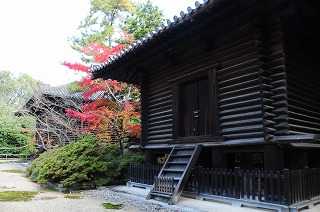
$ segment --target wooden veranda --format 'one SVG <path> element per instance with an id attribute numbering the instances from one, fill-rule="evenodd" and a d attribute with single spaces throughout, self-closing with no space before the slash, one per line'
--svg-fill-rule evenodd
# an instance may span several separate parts
<path id="1" fill-rule="evenodd" d="M 315 203 L 320 202 L 320 168 L 307 168 L 299 170 L 294 170 L 284 169 L 281 171 L 255 170 L 244 170 L 239 168 L 229 169 L 206 168 L 199 166 L 193 168 L 192 172 L 184 188 L 182 195 L 199 199 L 207 199 L 227 202 L 237 206 L 247 205 L 284 211 L 295 211 L 303 207 L 312 207 Z M 130 169 L 130 179 L 129 183 L 134 186 L 143 187 L 141 186 L 149 187 L 154 183 L 164 191 L 172 189 L 172 184 L 169 178 L 160 180 L 156 171 L 160 172 L 160 166 L 145 164 L 141 165 L 137 164 L 131 164 Z M 151 173 L 155 175 L 152 179 Z M 164 184 L 158 185 L 160 181 Z M 157 178 L 157 182 L 153 181 Z M 166 186 L 169 188 L 164 188 Z"/>

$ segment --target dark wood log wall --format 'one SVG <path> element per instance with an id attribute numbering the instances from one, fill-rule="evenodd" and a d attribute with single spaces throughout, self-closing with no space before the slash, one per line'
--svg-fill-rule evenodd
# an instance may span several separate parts
<path id="1" fill-rule="evenodd" d="M 288 134 L 288 123 L 287 125 L 288 118 L 287 101 L 286 76 L 285 63 L 283 41 L 282 25 L 281 21 L 277 18 L 269 19 L 265 26 L 266 34 L 266 49 L 268 52 L 268 57 L 267 64 L 269 67 L 271 81 L 270 85 L 272 86 L 271 93 L 272 91 L 272 97 L 271 97 L 273 109 L 270 116 L 271 120 L 275 122 L 273 127 L 275 130 L 273 135 L 279 136 Z"/>
<path id="2" fill-rule="evenodd" d="M 220 132 L 227 140 L 236 139 L 261 138 L 269 139 L 278 130 L 278 134 L 282 133 L 283 128 L 279 127 L 286 118 L 285 109 L 281 108 L 286 105 L 285 84 L 285 73 L 282 46 L 281 28 L 280 23 L 275 25 L 274 21 L 270 21 L 266 24 L 264 21 L 258 23 L 254 22 L 243 25 L 231 31 L 211 36 L 215 40 L 212 46 L 216 46 L 214 50 L 208 53 L 203 53 L 203 55 L 194 55 L 190 52 L 200 52 L 201 45 L 188 49 L 189 53 L 184 52 L 185 58 L 179 58 L 180 61 L 190 61 L 181 65 L 169 68 L 159 69 L 156 68 L 148 74 L 147 82 L 144 88 L 147 92 L 148 105 L 144 112 L 148 117 L 146 125 L 147 127 L 147 137 L 148 143 L 165 143 L 173 140 L 173 98 L 172 83 L 167 82 L 172 79 L 190 72 L 216 63 L 220 64 L 217 70 L 218 90 L 219 94 L 217 98 L 221 125 Z M 275 118 L 277 122 L 272 121 Z"/>
<path id="3" fill-rule="evenodd" d="M 285 40 L 286 66 L 288 81 L 289 125 L 289 133 L 292 134 L 320 134 L 320 75 L 319 71 L 320 63 L 315 59 L 314 54 L 309 47 L 308 40 L 298 33 L 294 33 L 299 37 L 290 36 L 292 34 L 287 34 L 288 36 Z"/>
<path id="4" fill-rule="evenodd" d="M 226 40 L 222 43 L 226 45 L 219 53 L 214 53 L 214 57 L 218 59 L 221 63 L 221 69 L 218 70 L 218 75 L 219 105 L 221 124 L 221 135 L 228 139 L 241 139 L 263 137 L 263 124 L 261 102 L 259 63 L 258 62 L 256 42 L 252 24 L 249 24 L 242 27 L 226 36 L 221 36 Z M 216 56 L 220 54 L 220 58 Z"/>
<path id="5" fill-rule="evenodd" d="M 274 136 L 279 136 L 293 134 L 320 133 L 320 85 L 320 74 L 316 71 L 320 64 L 304 46 L 303 39 L 308 40 L 307 36 L 303 38 L 300 35 L 289 39 L 285 38 L 286 24 L 281 15 L 273 15 L 262 17 L 253 18 L 249 21 L 239 24 L 235 20 L 231 21 L 238 24 L 231 27 L 224 27 L 223 22 L 208 27 L 205 32 L 197 32 L 198 34 L 189 34 L 190 38 L 185 40 L 177 46 L 172 46 L 170 53 L 166 55 L 169 60 L 171 66 L 160 65 L 148 73 L 147 92 L 148 106 L 144 113 L 149 115 L 146 121 L 146 140 L 150 143 L 159 143 L 168 142 L 174 140 L 173 125 L 173 92 L 172 79 L 198 69 L 215 64 L 219 64 L 217 71 L 218 99 L 216 100 L 218 105 L 220 124 L 219 133 L 227 140 L 256 138 L 270 140 Z M 288 17 L 296 15 L 290 6 L 288 10 L 284 7 L 275 7 L 274 11 L 279 10 L 278 14 Z M 288 31 L 288 34 L 298 34 L 294 31 Z"/>
<path id="6" fill-rule="evenodd" d="M 271 139 L 275 135 L 284 135 L 288 134 L 288 125 L 287 121 L 288 119 L 286 82 L 285 63 L 283 45 L 282 25 L 279 18 L 274 17 L 255 21 L 255 27 L 256 39 L 258 58 L 259 63 L 260 81 L 262 101 L 262 108 L 264 123 L 263 121 L 264 127 L 265 139 L 267 140 Z"/>

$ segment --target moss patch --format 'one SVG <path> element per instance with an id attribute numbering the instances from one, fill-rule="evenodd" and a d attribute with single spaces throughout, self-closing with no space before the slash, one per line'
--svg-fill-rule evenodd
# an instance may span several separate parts
<path id="1" fill-rule="evenodd" d="M 24 173 L 24 171 L 17 169 L 13 169 L 15 170 L 3 170 L 0 172 L 13 173 Z"/>
<path id="2" fill-rule="evenodd" d="M 118 204 L 106 203 L 102 203 L 103 207 L 106 209 L 113 209 L 118 210 L 124 207 L 123 206 L 122 204 Z"/>
<path id="3" fill-rule="evenodd" d="M 32 199 L 39 192 L 27 191 L 2 191 L 4 192 L 0 192 L 0 202 L 13 202 L 28 201 Z"/>
<path id="4" fill-rule="evenodd" d="M 73 199 L 80 199 L 83 197 L 76 195 L 65 195 L 64 198 Z"/>
<path id="5" fill-rule="evenodd" d="M 0 160 L 0 164 L 9 164 L 9 162 L 1 161 Z"/>
<path id="6" fill-rule="evenodd" d="M 36 200 L 52 200 L 57 198 L 58 197 L 54 197 L 44 196 L 45 197 L 41 197 Z"/>

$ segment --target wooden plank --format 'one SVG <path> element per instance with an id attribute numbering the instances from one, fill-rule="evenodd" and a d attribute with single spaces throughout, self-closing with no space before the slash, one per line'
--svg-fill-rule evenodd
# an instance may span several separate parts
<path id="1" fill-rule="evenodd" d="M 246 199 L 250 199 L 250 174 L 249 170 L 246 170 L 245 175 L 245 189 Z"/>
<path id="2" fill-rule="evenodd" d="M 241 198 L 240 197 L 240 185 L 241 187 L 240 180 L 240 169 L 239 167 L 235 167 L 234 170 L 234 195 L 233 197 L 237 199 Z"/>
<path id="3" fill-rule="evenodd" d="M 250 182 L 251 186 L 251 190 L 250 188 L 251 192 L 251 197 L 252 195 L 251 199 L 254 200 L 256 199 L 256 188 L 255 190 L 256 186 L 255 180 L 256 178 L 256 170 L 252 170 L 251 173 L 251 184 Z"/>
<path id="4" fill-rule="evenodd" d="M 215 181 L 214 186 L 214 195 L 219 195 L 219 176 L 218 178 L 219 174 L 218 176 L 218 171 L 216 168 L 214 171 L 214 183 Z"/>
<path id="5" fill-rule="evenodd" d="M 270 182 L 269 180 L 270 184 L 270 194 L 271 200 L 269 200 L 273 203 L 275 202 L 274 187 L 275 187 L 274 180 L 274 175 L 273 171 L 270 171 Z"/>
<path id="6" fill-rule="evenodd" d="M 210 173 L 210 181 L 211 179 L 210 186 L 210 194 L 214 195 L 215 193 L 215 177 L 214 173 L 215 175 L 214 168 L 211 168 Z"/>
<path id="7" fill-rule="evenodd" d="M 269 184 L 269 176 L 267 171 L 264 171 L 264 200 L 265 202 L 269 202 L 269 187 L 270 189 Z"/>
<path id="8" fill-rule="evenodd" d="M 281 204 L 281 196 L 282 198 L 281 191 L 281 175 L 280 171 L 276 171 L 276 176 L 275 174 L 276 178 L 276 195 L 277 199 L 276 200 L 278 201 L 275 201 L 279 204 Z"/>
<path id="9" fill-rule="evenodd" d="M 234 121 L 230 120 L 232 121 L 226 121 L 222 123 L 221 122 L 221 126 L 222 130 L 224 128 L 234 127 L 238 127 L 244 125 L 244 126 L 247 125 L 251 125 L 249 124 L 256 125 L 258 123 L 262 123 L 262 118 L 256 118 L 252 119 L 246 119 Z"/>
<path id="10" fill-rule="evenodd" d="M 224 178 L 223 181 L 223 195 L 225 196 L 229 196 L 228 189 L 228 171 L 226 168 L 223 173 Z"/>
<path id="11" fill-rule="evenodd" d="M 257 194 L 258 198 L 258 201 L 262 201 L 262 184 L 261 180 L 262 178 L 261 174 L 261 170 L 258 170 L 258 174 L 257 179 L 258 177 L 257 184 L 258 190 L 257 188 L 258 196 Z"/>

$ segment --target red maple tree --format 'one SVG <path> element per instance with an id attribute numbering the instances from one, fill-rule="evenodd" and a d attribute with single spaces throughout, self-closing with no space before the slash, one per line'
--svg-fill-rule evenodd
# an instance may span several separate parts
<path id="1" fill-rule="evenodd" d="M 140 126 L 140 92 L 137 86 L 109 79 L 109 80 L 98 79 L 92 80 L 91 77 L 91 73 L 89 70 L 89 66 L 78 63 L 63 62 L 62 64 L 72 70 L 86 73 L 82 80 L 77 84 L 81 87 L 85 87 L 86 91 L 82 93 L 86 104 L 80 108 L 81 112 L 69 109 L 66 109 L 66 112 L 69 117 L 75 117 L 79 118 L 79 121 L 87 122 L 88 126 L 87 130 L 93 130 L 97 132 L 97 136 L 105 140 L 111 140 L 111 137 L 116 138 L 122 153 L 124 148 L 123 144 L 127 142 L 129 137 L 140 138 L 141 127 Z M 127 44 L 119 44 L 110 49 L 107 47 L 100 44 L 96 44 L 92 43 L 82 50 L 86 55 L 91 56 L 94 63 L 102 63 L 108 60 L 113 55 L 120 52 Z"/>

